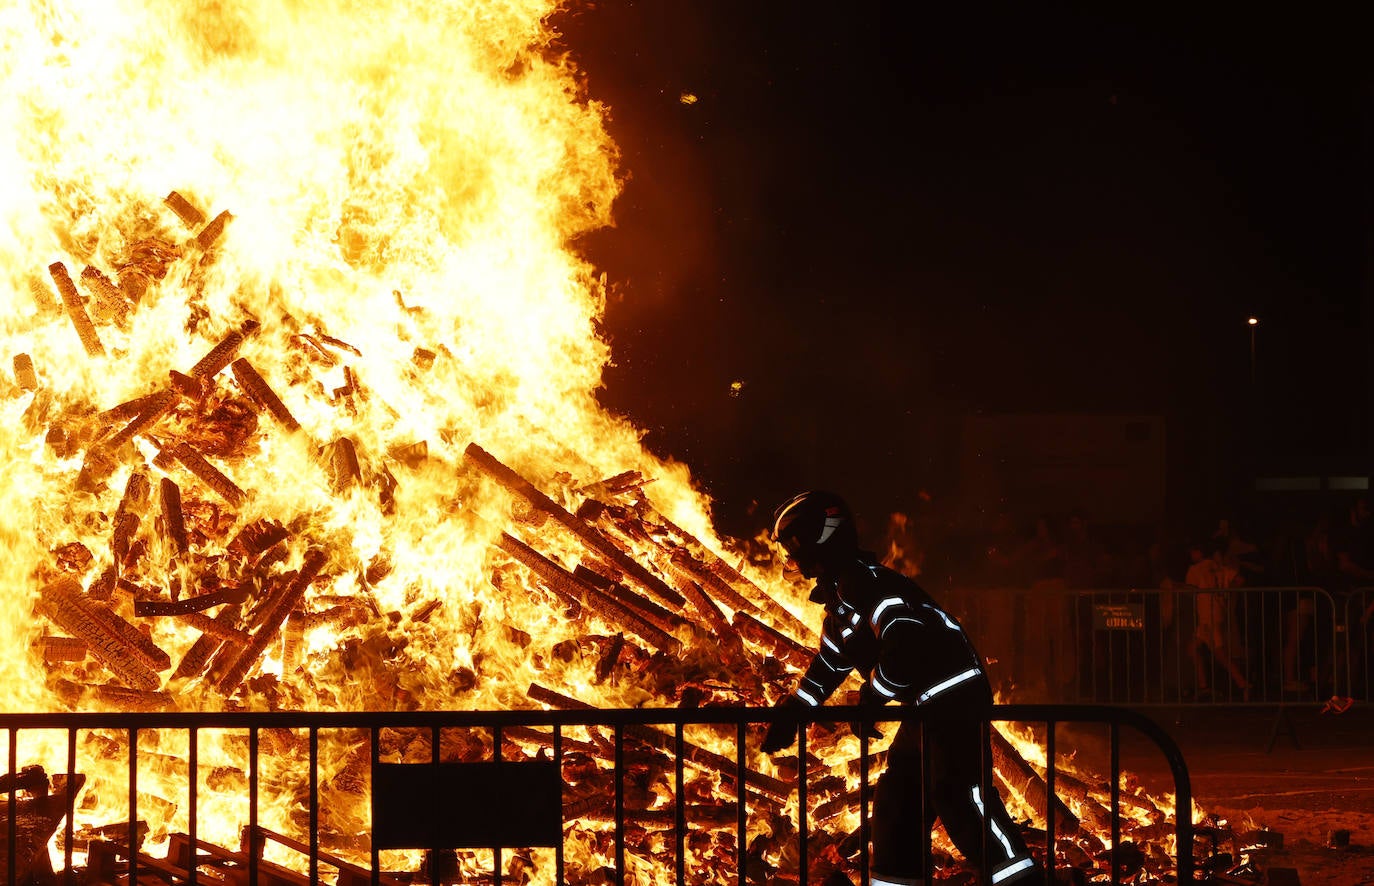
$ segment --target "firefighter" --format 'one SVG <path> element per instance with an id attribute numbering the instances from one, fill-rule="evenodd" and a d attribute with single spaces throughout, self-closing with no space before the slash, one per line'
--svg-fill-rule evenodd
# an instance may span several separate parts
<path id="1" fill-rule="evenodd" d="M 844 501 L 832 493 L 813 491 L 795 496 L 776 510 L 772 536 L 789 554 L 788 567 L 817 582 L 809 599 L 826 607 L 820 647 L 794 691 L 778 704 L 788 707 L 821 706 L 853 670 L 864 677 L 859 704 L 876 707 L 890 701 L 921 706 L 931 780 L 924 796 L 928 829 L 938 819 L 961 854 L 999 886 L 1043 883 L 1043 875 L 1005 809 L 983 763 L 991 757 L 980 726 L 993 697 L 981 660 L 959 625 L 912 580 L 879 564 L 873 554 L 859 549 L 853 518 Z M 870 884 L 924 884 L 931 874 L 923 869 L 922 835 L 918 835 L 922 813 L 921 724 L 901 724 L 888 751 L 888 764 L 874 791 Z M 762 751 L 775 754 L 795 743 L 797 720 L 772 723 L 762 744 Z M 852 726 L 875 737 L 871 719 Z"/>

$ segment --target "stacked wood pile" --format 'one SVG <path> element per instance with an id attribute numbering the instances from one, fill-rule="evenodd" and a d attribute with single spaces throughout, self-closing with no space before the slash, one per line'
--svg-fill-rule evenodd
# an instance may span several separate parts
<path id="1" fill-rule="evenodd" d="M 264 433 L 308 434 L 279 394 L 288 388 L 352 414 L 370 394 L 359 373 L 359 348 L 299 322 L 273 324 L 292 355 L 286 366 L 257 366 L 239 352 L 264 331 L 257 317 L 238 317 L 194 365 L 171 370 L 125 403 L 69 403 L 47 387 L 42 354 L 14 355 L 14 394 L 33 396 L 23 421 L 61 459 L 80 459 L 71 495 L 115 506 L 80 518 L 101 527 L 107 548 L 99 557 L 83 542 L 56 543 L 51 561 L 40 566 L 35 612 L 49 629 L 33 647 L 48 668 L 50 689 L 73 709 L 94 706 L 131 710 L 303 706 L 300 639 L 312 626 L 335 626 L 340 660 L 367 660 L 378 708 L 442 707 L 496 673 L 456 670 L 437 681 L 445 695 L 405 689 L 404 629 L 427 623 L 442 602 L 418 599 L 408 612 L 384 612 L 370 591 L 393 569 L 385 552 L 360 567 L 343 561 L 303 515 L 248 516 L 260 485 L 280 481 L 247 473 L 247 456 L 261 451 Z M 660 706 L 770 705 L 789 689 L 815 649 L 816 633 L 744 573 L 654 508 L 637 471 L 605 478 L 559 475 L 544 490 L 474 442 L 452 468 L 472 484 L 491 480 L 507 493 L 505 525 L 489 527 L 492 582 L 501 593 L 529 595 L 562 612 L 567 634 L 537 650 L 519 625 L 502 626 L 510 643 L 548 661 L 593 660 L 598 684 L 634 682 Z M 730 746 L 734 737 L 701 736 L 685 749 L 688 841 L 696 883 L 733 879 L 740 800 L 757 834 L 747 848 L 751 883 L 787 882 L 802 863 L 787 848 L 794 835 L 795 772 L 747 752 L 751 763 L 736 784 L 735 759 L 705 745 Z M 60 261 L 47 270 L 53 287 L 36 275 L 30 285 L 42 321 L 69 323 L 88 357 L 107 358 L 109 329 L 126 330 L 153 286 L 180 260 L 208 268 L 232 215 L 206 216 L 175 191 L 166 199 L 191 236 L 141 239 L 112 273 L 88 266 L 76 276 Z M 674 744 L 669 733 L 646 727 L 626 732 L 628 850 L 645 863 L 672 870 Z M 838 871 L 856 876 L 857 834 L 829 826 L 857 811 L 856 762 L 828 764 L 808 759 L 812 883 Z M 390 514 L 400 482 L 431 459 L 424 440 L 371 454 L 343 435 L 315 448 L 319 469 L 339 494 L 361 489 Z M 594 729 L 566 739 L 567 819 L 578 822 L 602 857 L 613 858 L 610 765 L 616 754 L 607 735 Z M 1084 869 L 1101 868 L 1102 792 L 1058 775 L 1072 809 L 1057 800 L 1063 862 Z M 1044 776 L 1001 743 L 997 764 L 1003 783 L 1043 814 Z M 321 784 L 324 803 L 358 802 L 369 763 L 365 748 Z M 599 703 L 561 686 L 536 684 L 518 689 L 530 707 L 576 708 Z M 549 754 L 552 740 L 538 730 L 510 729 L 506 759 Z M 325 819 L 322 836 L 326 850 L 358 856 L 357 830 Z M 490 741 L 454 739 L 441 748 L 445 761 L 490 758 Z M 429 758 L 416 736 L 400 730 L 383 748 L 391 759 Z M 300 763 L 301 741 L 285 735 L 264 747 L 267 758 Z M 126 753 L 115 739 L 94 736 L 87 743 L 113 760 Z M 261 667 L 273 655 L 301 680 L 277 680 Z M 436 358 L 439 347 L 416 346 L 414 361 L 421 370 Z M 344 386 L 326 389 L 316 372 L 340 368 Z M 82 825 L 91 846 L 115 822 Z M 212 321 L 192 297 L 192 324 L 203 329 Z M 185 840 L 150 868 L 174 864 Z M 244 780 L 241 769 L 224 775 L 226 783 Z M 1163 827 L 1141 841 L 1157 845 Z M 579 550 L 575 563 L 555 551 Z M 226 871 L 243 860 L 228 852 Z M 334 590 L 345 575 L 351 592 Z M 164 822 L 149 830 L 170 837 Z"/>

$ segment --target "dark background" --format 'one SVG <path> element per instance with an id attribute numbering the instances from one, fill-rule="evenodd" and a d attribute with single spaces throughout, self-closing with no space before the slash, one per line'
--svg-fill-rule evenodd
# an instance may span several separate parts
<path id="1" fill-rule="evenodd" d="M 1367 473 L 1369 385 L 1368 124 L 1373 93 L 1361 21 L 1305 12 L 1296 18 L 1239 8 L 1176 15 L 1147 7 L 1089 11 L 896 3 L 601 2 L 561 13 L 555 23 L 586 77 L 587 95 L 607 104 L 628 179 L 614 227 L 580 245 L 613 283 L 604 329 L 614 351 L 601 400 L 647 430 L 651 450 L 686 461 L 717 502 L 718 520 L 731 535 L 757 532 L 773 504 L 800 488 L 829 487 L 880 510 L 907 507 L 920 488 L 945 493 L 960 443 L 950 431 L 964 415 L 1007 413 L 1140 413 L 1166 418 L 1170 518 L 1243 504 L 1257 474 Z M 1252 382 L 1250 315 L 1257 316 Z"/>

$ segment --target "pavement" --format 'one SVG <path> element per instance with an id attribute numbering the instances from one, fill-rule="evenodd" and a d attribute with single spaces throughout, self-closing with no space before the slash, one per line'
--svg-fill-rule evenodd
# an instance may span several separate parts
<path id="1" fill-rule="evenodd" d="M 1374 884 L 1374 705 L 1356 703 L 1343 713 L 1321 712 L 1321 705 L 1144 709 L 1140 711 L 1164 728 L 1179 746 L 1188 767 L 1194 800 L 1203 812 L 1221 819 L 1237 834 L 1263 827 L 1282 835 L 1282 848 L 1255 853 L 1257 868 L 1293 868 L 1304 886 Z M 1123 732 L 1121 766 L 1153 790 L 1167 790 L 1171 784 L 1167 766 L 1153 744 Z M 1074 746 L 1099 759 L 1106 746 L 1091 736 L 1075 736 Z M 1339 831 L 1348 831 L 1348 845 L 1342 838 Z"/>

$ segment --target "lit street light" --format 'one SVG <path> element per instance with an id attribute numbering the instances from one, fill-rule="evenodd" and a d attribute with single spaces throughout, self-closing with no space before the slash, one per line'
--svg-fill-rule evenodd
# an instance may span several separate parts
<path id="1" fill-rule="evenodd" d="M 1256 329 L 1259 323 L 1259 319 L 1253 316 L 1249 316 L 1246 321 L 1249 327 L 1250 333 L 1250 377 L 1252 393 L 1254 393 L 1256 382 Z"/>

